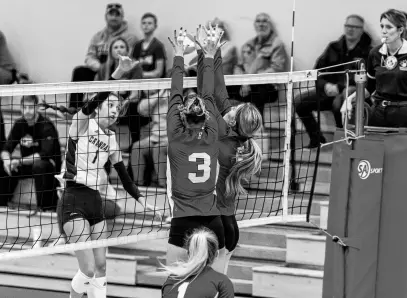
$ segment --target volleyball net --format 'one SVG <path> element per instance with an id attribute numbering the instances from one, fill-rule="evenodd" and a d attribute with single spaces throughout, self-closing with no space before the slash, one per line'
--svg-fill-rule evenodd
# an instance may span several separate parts
<path id="1" fill-rule="evenodd" d="M 53 203 L 49 211 L 40 209 L 38 195 L 44 199 L 44 194 L 35 186 L 42 184 L 38 176 L 44 179 L 44 173 L 20 171 L 18 167 L 13 175 L 14 182 L 6 175 L 0 178 L 3 193 L 13 183 L 17 185 L 12 191 L 10 200 L 6 206 L 0 207 L 0 260 L 57 253 L 90 248 L 121 245 L 144 240 L 168 237 L 170 209 L 166 186 L 166 108 L 170 93 L 171 79 L 151 80 L 58 83 L 0 86 L 1 106 L 6 137 L 22 113 L 21 97 L 35 95 L 39 98 L 38 113 L 52 121 L 58 133 L 57 142 L 62 150 L 59 156 L 41 157 L 48 160 L 64 160 L 72 117 L 51 108 L 44 109 L 44 103 L 56 107 L 62 106 L 69 107 L 73 97 L 88 97 L 97 92 L 106 91 L 119 92 L 129 100 L 127 111 L 113 128 L 125 163 L 131 176 L 148 202 L 165 216 L 159 221 L 152 211 L 145 211 L 125 192 L 114 168 L 110 164 L 99 169 L 101 177 L 105 177 L 109 183 L 100 183 L 99 188 L 104 201 L 103 210 L 107 219 L 107 240 L 89 236 L 86 242 L 57 245 L 57 240 L 66 238 L 58 224 L 56 205 L 64 189 L 55 181 L 46 183 L 54 188 L 45 190 Z M 318 73 L 315 69 L 285 73 L 224 76 L 232 105 L 236 105 L 242 102 L 253 102 L 263 114 L 264 128 L 254 137 L 262 149 L 263 159 L 261 173 L 247 179 L 243 184 L 248 194 L 239 197 L 236 202 L 236 217 L 241 228 L 283 222 L 307 221 L 316 180 L 316 170 L 319 153 L 305 148 L 305 142 L 297 142 L 305 137 L 305 131 L 298 125 L 299 121 L 295 114 L 293 99 L 314 89 Z M 17 146 L 11 153 L 11 159 L 20 159 L 25 140 L 13 140 Z M 196 87 L 196 78 L 184 78 L 185 93 Z M 34 140 L 30 146 L 42 146 Z"/>

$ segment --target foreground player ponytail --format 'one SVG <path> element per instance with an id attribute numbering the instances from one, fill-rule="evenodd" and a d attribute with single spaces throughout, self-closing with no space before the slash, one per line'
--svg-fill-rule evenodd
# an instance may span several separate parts
<path id="1" fill-rule="evenodd" d="M 56 106 L 58 105 L 51 105 L 45 102 L 41 103 L 41 105 L 46 109 L 50 109 L 54 110 L 59 111 L 64 114 L 74 115 L 75 114 L 82 109 L 80 108 L 70 107 L 68 108 L 62 105 Z M 108 95 L 104 97 L 106 99 L 109 95 L 113 95 L 117 97 L 121 103 L 120 112 L 118 117 L 123 116 L 126 114 L 128 107 L 130 103 L 130 100 L 123 100 L 119 93 L 115 92 L 107 92 Z M 96 104 L 95 108 L 99 106 L 103 103 L 104 100 L 99 100 Z M 95 98 L 97 94 L 95 94 L 92 98 L 84 102 L 86 106 L 90 100 L 91 101 Z"/>
<path id="2" fill-rule="evenodd" d="M 226 179 L 226 195 L 235 198 L 236 196 L 243 195 L 247 193 L 241 184 L 241 180 L 254 175 L 261 170 L 262 156 L 261 148 L 253 138 L 253 135 L 259 131 L 262 127 L 262 116 L 258 109 L 252 103 L 248 103 L 238 106 L 233 123 L 235 127 L 235 131 L 241 136 L 249 139 L 241 147 L 237 148 L 236 157 L 236 162 L 230 170 L 230 174 Z"/>
<path id="3" fill-rule="evenodd" d="M 188 252 L 188 260 L 184 262 L 179 262 L 169 266 L 163 266 L 163 269 L 170 274 L 170 277 L 176 280 L 179 280 L 176 285 L 181 283 L 193 275 L 195 277 L 191 282 L 208 266 L 212 265 L 217 256 L 218 246 L 218 241 L 217 237 L 213 232 L 206 228 L 201 228 L 194 230 L 187 240 L 186 244 L 186 248 Z"/>

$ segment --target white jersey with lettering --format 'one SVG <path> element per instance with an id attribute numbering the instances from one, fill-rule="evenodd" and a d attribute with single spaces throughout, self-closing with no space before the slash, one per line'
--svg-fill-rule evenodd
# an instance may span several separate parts
<path id="1" fill-rule="evenodd" d="M 89 122 L 87 131 L 76 139 L 73 139 L 70 135 L 68 141 L 65 161 L 60 175 L 55 176 L 60 180 L 71 181 L 87 186 L 98 191 L 100 180 L 99 178 L 104 170 L 104 165 L 108 160 L 110 155 L 114 153 L 118 148 L 114 132 L 107 129 L 103 131 L 94 119 L 90 119 Z"/>

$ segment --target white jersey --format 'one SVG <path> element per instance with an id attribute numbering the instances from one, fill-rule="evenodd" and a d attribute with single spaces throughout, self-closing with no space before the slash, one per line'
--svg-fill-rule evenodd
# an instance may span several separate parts
<path id="1" fill-rule="evenodd" d="M 99 177 L 104 175 L 104 165 L 108 160 L 110 155 L 119 149 L 116 140 L 115 133 L 109 130 L 102 130 L 94 119 L 89 120 L 88 130 L 76 140 L 69 137 L 67 146 L 65 162 L 64 162 L 61 174 L 56 176 L 58 179 L 68 181 L 74 181 L 77 183 L 85 185 L 93 189 L 98 190 L 100 181 Z"/>

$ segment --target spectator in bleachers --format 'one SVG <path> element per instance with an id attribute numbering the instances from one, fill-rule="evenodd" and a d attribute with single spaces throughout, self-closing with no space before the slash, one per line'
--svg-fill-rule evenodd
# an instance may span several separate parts
<path id="1" fill-rule="evenodd" d="M 57 199 L 56 190 L 57 182 L 53 176 L 60 172 L 62 160 L 61 157 L 61 150 L 57 130 L 52 122 L 38 113 L 38 105 L 39 101 L 37 96 L 24 96 L 21 100 L 21 109 L 22 117 L 16 120 L 12 127 L 6 143 L 1 153 L 1 157 L 4 169 L 9 176 L 9 181 L 1 181 L 8 184 L 8 191 L 2 195 L 3 198 L 2 203 L 7 202 L 11 199 L 20 179 L 30 178 L 34 178 L 35 184 L 37 203 L 37 207 L 42 210 L 55 210 Z M 20 156 L 16 157 L 13 153 L 17 146 L 20 145 Z"/>
<path id="2" fill-rule="evenodd" d="M 118 38 L 113 39 L 109 47 L 108 53 L 108 57 L 106 63 L 101 67 L 99 71 L 96 75 L 95 80 L 101 81 L 110 79 L 113 73 L 119 65 L 120 60 L 119 57 L 122 56 L 129 56 L 130 50 L 129 44 L 125 38 L 121 37 L 116 37 Z M 123 74 L 120 79 L 123 80 L 130 79 L 128 80 L 135 79 L 142 79 L 143 76 L 141 67 L 138 64 L 128 72 Z"/>
<path id="3" fill-rule="evenodd" d="M 157 27 L 157 17 L 151 13 L 145 13 L 141 19 L 141 26 L 144 36 L 144 38 L 136 43 L 132 51 L 132 58 L 140 63 L 142 74 L 144 79 L 161 78 L 165 77 L 166 61 L 165 49 L 163 44 L 153 35 Z M 138 109 L 139 98 L 135 98 L 130 100 L 125 117 L 120 118 L 119 124 L 127 124 L 129 128 L 131 136 L 131 144 L 132 144 L 138 141 L 143 137 L 144 130 L 148 133 L 148 129 L 143 129 L 147 127 L 147 124 L 151 121 L 151 117 L 145 117 L 139 114 Z M 149 96 L 149 91 L 139 93 L 140 98 Z"/>
<path id="4" fill-rule="evenodd" d="M 140 114 L 146 116 L 151 116 L 152 120 L 151 131 L 150 135 L 137 142 L 132 145 L 131 158 L 131 167 L 133 175 L 133 179 L 136 184 L 140 186 L 147 186 L 147 182 L 145 178 L 150 179 L 152 178 L 147 176 L 146 167 L 151 157 L 153 163 L 154 169 L 157 176 L 157 185 L 160 187 L 166 188 L 167 153 L 167 146 L 168 144 L 166 119 L 168 108 L 168 104 L 169 90 L 156 90 L 158 91 L 147 98 L 142 99 L 139 104 L 138 109 Z"/>
<path id="5" fill-rule="evenodd" d="M 120 56 L 124 57 L 128 57 L 130 53 L 130 48 L 128 42 L 122 37 L 118 37 L 113 39 L 109 47 L 107 62 L 101 67 L 95 78 L 95 79 L 100 81 L 113 79 L 112 75 L 118 67 L 120 62 Z M 142 70 L 139 63 L 133 63 L 134 67 L 130 70 L 124 73 L 120 73 L 120 80 L 126 80 L 143 79 Z M 119 92 L 124 99 L 131 99 L 138 98 L 138 91 L 126 92 L 128 91 Z"/>
<path id="6" fill-rule="evenodd" d="M 108 56 L 109 45 L 114 38 L 122 36 L 128 43 L 131 50 L 137 40 L 136 36 L 129 32 L 128 25 L 124 18 L 124 11 L 122 5 L 118 3 L 107 4 L 105 16 L 106 22 L 106 27 L 102 30 L 98 32 L 92 37 L 85 60 L 85 66 L 78 66 L 73 70 L 72 81 L 93 81 L 97 72 L 101 69 L 102 65 L 106 63 Z M 83 105 L 83 94 L 76 94 L 71 94 L 69 106 L 79 108 Z"/>
<path id="7" fill-rule="evenodd" d="M 278 37 L 269 15 L 265 13 L 259 13 L 256 17 L 254 24 L 257 36 L 245 43 L 242 48 L 242 52 L 254 51 L 254 54 L 250 54 L 250 56 L 255 55 L 251 62 L 247 60 L 244 56 L 240 65 L 246 66 L 240 69 L 243 73 L 248 74 L 274 73 L 287 71 L 288 63 L 288 57 L 282 40 Z M 263 115 L 265 104 L 275 102 L 278 98 L 278 93 L 274 85 L 269 84 L 267 85 L 244 85 L 239 88 L 238 94 L 234 94 L 235 99 L 245 102 L 250 101 L 254 103 L 262 114 Z"/>
<path id="8" fill-rule="evenodd" d="M 15 68 L 15 64 L 8 48 L 6 38 L 0 30 L 0 85 L 9 84 L 13 83 L 13 72 Z M 2 113 L 0 110 L 0 147 L 3 148 L 6 140 L 5 130 L 5 126 Z M 3 177 L 7 177 L 7 174 L 4 172 L 3 167 L 0 166 L 0 194 L 5 193 L 7 190 L 5 183 L 3 183 Z M 7 205 L 7 200 L 0 200 L 0 206 L 4 206 Z"/>
<path id="9" fill-rule="evenodd" d="M 332 110 L 338 128 L 342 128 L 342 119 L 340 110 L 344 99 L 344 95 L 346 84 L 346 77 L 344 73 L 331 75 L 319 76 L 316 82 L 316 86 L 315 90 L 310 90 L 305 97 L 300 94 L 295 100 L 296 111 L 303 123 L 310 138 L 310 142 L 307 148 L 315 148 L 326 141 L 320 130 L 317 123 L 312 114 L 312 112 L 317 110 L 319 100 L 320 111 Z M 344 27 L 344 34 L 336 41 L 331 42 L 317 61 L 315 67 L 317 69 L 329 67 L 326 71 L 331 72 L 342 71 L 346 69 L 350 69 L 355 68 L 356 63 L 349 64 L 336 67 L 332 67 L 336 65 L 355 61 L 361 58 L 367 60 L 371 48 L 371 38 L 364 30 L 364 19 L 360 16 L 355 14 L 347 16 Z M 350 82 L 349 95 L 355 90 L 355 83 L 351 74 L 350 77 Z"/>
<path id="10" fill-rule="evenodd" d="M 144 36 L 144 38 L 136 43 L 133 50 L 132 55 L 134 59 L 139 61 L 141 66 L 143 70 L 143 78 L 147 79 L 158 78 L 164 78 L 166 74 L 166 54 L 164 45 L 153 35 L 158 25 L 157 18 L 154 14 L 150 13 L 145 13 L 142 17 L 141 22 L 141 26 Z"/>

